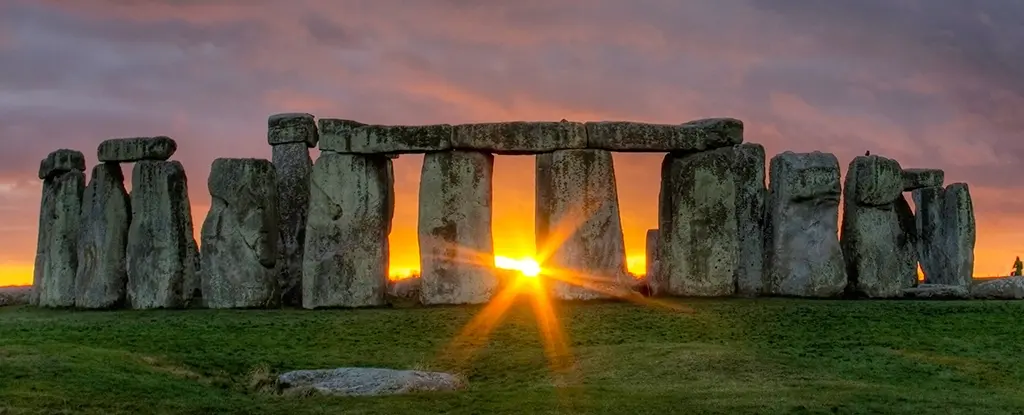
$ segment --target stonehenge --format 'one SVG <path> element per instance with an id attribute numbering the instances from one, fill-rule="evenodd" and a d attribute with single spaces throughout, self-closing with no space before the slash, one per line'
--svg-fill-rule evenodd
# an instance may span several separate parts
<path id="1" fill-rule="evenodd" d="M 586 300 L 622 297 L 638 287 L 626 268 L 626 252 L 612 152 L 663 152 L 657 210 L 657 227 L 645 231 L 646 295 L 711 297 L 742 296 L 909 298 L 968 298 L 973 280 L 975 221 L 969 188 L 965 183 L 946 184 L 943 170 L 904 167 L 880 155 L 853 158 L 843 179 L 838 158 L 831 153 L 785 151 L 769 158 L 762 144 L 744 142 L 744 122 L 733 118 L 708 118 L 676 124 L 651 124 L 626 121 L 522 121 L 464 124 L 386 125 L 284 112 L 267 119 L 268 159 L 219 158 L 213 161 L 206 185 L 213 202 L 201 226 L 201 249 L 195 238 L 185 167 L 173 159 L 178 143 L 166 136 L 115 138 L 100 142 L 87 187 L 85 155 L 75 150 L 58 149 L 40 161 L 39 177 L 43 183 L 31 304 L 44 307 L 111 308 L 354 308 L 386 306 L 395 297 L 428 305 L 488 303 L 516 274 L 496 268 L 492 224 L 494 156 L 531 155 L 535 162 L 535 241 L 543 284 L 557 300 Z M 394 159 L 403 154 L 423 154 L 419 193 L 418 242 L 421 277 L 400 283 L 389 280 L 390 237 L 395 210 Z M 129 195 L 121 163 L 134 163 Z M 917 263 L 925 273 L 925 284 L 917 284 Z M 980 299 L 1012 295 L 976 294 Z"/>

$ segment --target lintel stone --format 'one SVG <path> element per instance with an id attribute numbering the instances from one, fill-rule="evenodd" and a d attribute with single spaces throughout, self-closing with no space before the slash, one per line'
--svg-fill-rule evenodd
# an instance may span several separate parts
<path id="1" fill-rule="evenodd" d="M 282 113 L 271 115 L 268 119 L 268 144 L 273 145 L 301 142 L 306 143 L 307 147 L 316 147 L 319 139 L 319 135 L 317 131 L 317 126 L 313 115 L 306 113 Z"/>
<path id="2" fill-rule="evenodd" d="M 742 143 L 744 126 L 741 120 L 730 118 L 709 118 L 696 120 L 681 124 L 654 124 L 624 121 L 607 121 L 589 122 L 585 124 L 588 138 L 587 147 L 590 148 L 624 152 L 660 152 L 683 151 L 700 151 L 729 146 Z"/>
<path id="3" fill-rule="evenodd" d="M 587 144 L 586 130 L 583 123 L 564 121 L 556 122 L 527 122 L 523 121 L 465 124 L 455 126 L 452 138 L 452 148 L 479 151 L 505 155 L 528 155 L 570 149 L 585 149 Z"/>
<path id="4" fill-rule="evenodd" d="M 445 124 L 401 126 L 394 125 L 371 125 L 343 119 L 319 119 L 320 137 L 320 149 L 340 153 L 363 154 L 385 154 L 422 153 L 447 150 L 451 148 L 452 125 Z"/>
<path id="5" fill-rule="evenodd" d="M 150 137 L 115 138 L 103 141 L 98 147 L 97 153 L 99 162 L 134 162 L 146 160 L 166 161 L 177 151 L 177 143 L 172 139 L 165 136 Z"/>
<path id="6" fill-rule="evenodd" d="M 939 169 L 929 169 L 911 168 L 909 169 L 903 169 L 902 173 L 903 187 L 903 191 L 911 191 L 928 187 L 939 187 L 943 186 L 944 180 L 944 171 Z"/>

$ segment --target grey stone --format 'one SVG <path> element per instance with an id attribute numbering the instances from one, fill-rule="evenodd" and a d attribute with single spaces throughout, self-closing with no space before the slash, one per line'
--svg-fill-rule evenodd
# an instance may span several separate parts
<path id="1" fill-rule="evenodd" d="M 684 154 L 667 154 L 667 175 L 662 176 L 666 195 L 663 217 L 659 219 L 661 242 L 659 274 L 667 281 L 665 291 L 668 295 L 709 297 L 735 294 L 740 247 L 736 205 L 737 193 L 736 151 L 732 146 L 703 152 Z"/>
<path id="2" fill-rule="evenodd" d="M 712 118 L 696 120 L 681 124 L 653 124 L 625 121 L 607 121 L 589 122 L 585 124 L 587 132 L 587 147 L 622 152 L 661 152 L 684 151 L 700 151 L 730 146 L 742 143 L 744 126 L 741 120 L 730 118 Z"/>
<path id="3" fill-rule="evenodd" d="M 279 220 L 279 238 L 277 268 L 277 277 L 280 287 L 281 301 L 284 306 L 300 307 L 302 303 L 302 274 L 304 245 L 310 193 L 310 176 L 313 164 L 306 143 L 275 144 L 272 148 L 272 158 L 276 171 Z"/>
<path id="4" fill-rule="evenodd" d="M 535 232 L 537 249 L 544 261 L 542 268 L 555 270 L 556 276 L 550 284 L 554 297 L 566 300 L 589 300 L 623 296 L 634 281 L 627 271 L 625 249 L 619 211 L 614 166 L 611 153 L 605 150 L 573 149 L 536 155 L 536 171 Z"/>
<path id="5" fill-rule="evenodd" d="M 764 260 L 764 220 L 766 200 L 765 169 L 766 156 L 763 145 L 752 143 L 745 143 L 735 146 L 735 163 L 737 228 L 739 235 L 739 255 L 735 277 L 737 294 L 748 296 L 760 295 L 763 290 Z"/>
<path id="6" fill-rule="evenodd" d="M 646 232 L 645 247 L 645 278 L 648 282 L 657 278 L 658 260 L 658 242 L 660 238 L 658 229 L 650 229 Z"/>
<path id="7" fill-rule="evenodd" d="M 59 149 L 48 154 L 40 163 L 38 178 L 43 179 L 51 178 L 71 171 L 84 172 L 86 167 L 84 154 L 79 151 L 67 149 Z"/>
<path id="8" fill-rule="evenodd" d="M 323 152 L 314 164 L 311 176 L 311 187 L 303 263 L 302 300 L 304 308 L 364 307 L 385 305 L 389 256 L 387 215 L 389 210 L 387 170 L 390 159 L 383 156 L 343 154 Z"/>
<path id="9" fill-rule="evenodd" d="M 913 168 L 909 169 L 903 169 L 902 177 L 903 181 L 903 191 L 911 191 L 927 187 L 942 187 L 944 184 L 944 171 L 939 169 L 920 169 Z"/>
<path id="10" fill-rule="evenodd" d="M 129 306 L 136 309 L 179 308 L 187 305 L 186 292 L 196 277 L 196 253 L 186 175 L 183 167 L 178 161 L 140 161 L 135 164 L 132 175 L 132 191 L 130 196 L 132 211 L 132 220 L 129 228 L 126 258 L 128 280 L 127 289 L 127 298 Z"/>
<path id="11" fill-rule="evenodd" d="M 949 271 L 945 276 L 948 280 L 935 282 L 971 287 L 973 280 L 974 254 L 976 239 L 976 224 L 973 205 L 968 185 L 964 183 L 953 183 L 945 188 L 942 208 L 944 257 L 946 261 L 944 269 Z"/>
<path id="12" fill-rule="evenodd" d="M 766 291 L 771 295 L 809 297 L 832 297 L 842 294 L 847 284 L 847 276 L 842 252 L 838 238 L 838 208 L 841 191 L 839 162 L 833 154 L 820 152 L 796 153 L 787 151 L 772 157 L 769 170 L 769 194 L 766 219 Z"/>
<path id="13" fill-rule="evenodd" d="M 51 211 L 53 215 L 47 229 L 48 245 L 45 251 L 45 260 L 38 303 L 42 307 L 71 307 L 75 305 L 75 279 L 78 263 L 78 241 L 80 228 L 82 200 L 85 186 L 85 174 L 80 171 L 70 171 L 49 179 L 54 187 L 54 209 Z"/>
<path id="14" fill-rule="evenodd" d="M 495 292 L 499 281 L 493 271 L 493 246 L 491 219 L 493 156 L 487 153 L 454 150 L 425 154 L 423 162 L 419 192 L 419 206 L 418 229 L 421 276 L 420 302 L 424 304 L 470 304 L 487 302 Z"/>
<path id="15" fill-rule="evenodd" d="M 922 284 L 914 287 L 903 289 L 903 297 L 914 299 L 965 299 L 970 296 L 970 292 L 966 287 L 958 286 L 935 284 Z"/>
<path id="16" fill-rule="evenodd" d="M 421 282 L 421 278 L 417 277 L 410 277 L 397 280 L 390 280 L 388 283 L 388 296 L 396 298 L 409 299 L 418 299 L 420 294 Z"/>
<path id="17" fill-rule="evenodd" d="M 927 187 L 912 191 L 912 196 L 916 210 L 915 218 L 917 238 L 917 247 L 919 263 L 924 274 L 926 283 L 945 283 L 951 280 L 941 275 L 949 272 L 945 269 L 944 240 L 942 233 L 943 215 L 942 203 L 944 198 L 945 189 L 941 187 Z"/>
<path id="18" fill-rule="evenodd" d="M 268 144 L 275 145 L 294 143 L 304 143 L 308 148 L 316 147 L 320 137 L 317 129 L 317 125 L 313 115 L 305 113 L 281 113 L 272 115 L 268 119 Z"/>
<path id="19" fill-rule="evenodd" d="M 1024 277 L 1018 276 L 997 278 L 978 283 L 971 288 L 971 297 L 977 299 L 1010 300 L 1017 300 L 1024 299 Z M 955 286 L 963 288 L 962 284 Z"/>
<path id="20" fill-rule="evenodd" d="M 21 286 L 19 287 L 0 287 L 0 307 L 22 305 L 29 304 L 33 289 L 30 287 Z"/>
<path id="21" fill-rule="evenodd" d="M 108 139 L 102 142 L 98 147 L 97 153 L 99 162 L 135 162 L 145 160 L 165 161 L 175 154 L 178 144 L 172 139 L 165 136 L 143 137 Z"/>
<path id="22" fill-rule="evenodd" d="M 40 294 L 43 289 L 43 282 L 47 266 L 47 256 L 50 246 L 53 223 L 56 216 L 56 195 L 57 189 L 55 180 L 51 178 L 43 180 L 38 227 L 36 252 L 34 264 L 32 291 L 29 300 L 31 305 L 38 306 Z"/>
<path id="23" fill-rule="evenodd" d="M 848 289 L 851 294 L 873 298 L 901 298 L 904 289 L 913 286 L 911 278 L 916 274 L 916 268 L 907 269 L 908 259 L 899 254 L 908 254 L 904 249 L 907 244 L 899 214 L 896 209 L 896 200 L 902 200 L 902 170 L 897 161 L 876 155 L 856 157 L 849 165 L 844 186 L 842 231 L 841 242 L 848 279 Z"/>
<path id="24" fill-rule="evenodd" d="M 237 159 L 217 158 L 212 164 L 208 187 L 213 201 L 202 228 L 202 292 L 205 305 L 210 308 L 265 308 L 277 306 L 280 300 L 279 286 L 276 276 L 277 247 L 279 242 L 275 167 L 270 161 L 259 159 Z"/>
<path id="25" fill-rule="evenodd" d="M 565 121 L 555 122 L 534 122 L 516 121 L 512 122 L 465 124 L 455 126 L 452 138 L 452 147 L 458 149 L 472 150 L 509 155 L 537 154 L 565 149 L 586 149 L 587 140 L 586 129 L 582 123 Z"/>
<path id="26" fill-rule="evenodd" d="M 466 383 L 459 377 L 448 373 L 374 368 L 340 368 L 336 369 L 310 370 L 291 371 L 278 376 L 278 384 L 285 394 L 299 393 L 312 390 L 324 395 L 337 396 L 381 396 L 433 391 L 454 391 L 464 389 Z"/>
<path id="27" fill-rule="evenodd" d="M 899 221 L 900 232 L 897 237 L 896 246 L 896 254 L 901 261 L 900 268 L 900 274 L 905 278 L 904 287 L 913 287 L 919 284 L 918 277 L 918 266 L 919 260 L 917 248 L 918 246 L 918 235 L 916 225 L 916 219 L 912 209 L 906 196 L 902 195 L 896 200 L 894 207 Z"/>
<path id="28" fill-rule="evenodd" d="M 85 190 L 81 213 L 81 230 L 78 245 L 78 264 L 76 280 L 76 295 L 75 304 L 77 308 L 98 309 L 120 308 L 125 304 L 127 283 L 126 254 L 131 216 L 130 200 L 124 184 L 124 176 L 120 165 L 113 163 L 101 163 L 93 168 L 89 184 Z"/>
<path id="29" fill-rule="evenodd" d="M 320 119 L 320 149 L 342 153 L 369 154 L 384 154 L 421 153 L 451 149 L 452 126 L 447 124 L 407 126 L 369 125 L 349 120 L 333 119 Z"/>

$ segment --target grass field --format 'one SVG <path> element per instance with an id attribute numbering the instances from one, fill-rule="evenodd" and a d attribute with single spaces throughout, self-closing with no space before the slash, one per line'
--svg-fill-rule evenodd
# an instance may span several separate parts
<path id="1" fill-rule="evenodd" d="M 676 300 L 693 311 L 679 312 L 625 303 L 555 304 L 573 358 L 568 372 L 551 371 L 530 304 L 516 304 L 471 362 L 461 353 L 453 353 L 449 342 L 480 308 L 454 307 L 344 311 L 220 311 L 72 312 L 16 307 L 0 308 L 0 414 L 43 413 L 171 413 L 194 414 L 306 413 L 401 414 L 426 413 L 492 414 L 595 413 L 619 414 L 752 413 L 1020 413 L 1024 408 L 1024 303 L 994 302 L 814 301 L 784 299 L 734 300 Z M 367 366 L 445 370 L 461 373 L 470 381 L 467 391 L 370 398 L 286 397 L 253 388 L 265 372 L 341 366 Z"/>

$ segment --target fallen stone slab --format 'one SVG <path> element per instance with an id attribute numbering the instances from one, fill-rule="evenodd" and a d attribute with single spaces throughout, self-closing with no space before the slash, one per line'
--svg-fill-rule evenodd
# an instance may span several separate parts
<path id="1" fill-rule="evenodd" d="M 431 372 L 374 368 L 338 368 L 336 369 L 308 370 L 291 371 L 278 376 L 278 385 L 286 395 L 301 394 L 310 390 L 326 395 L 337 396 L 377 396 L 436 391 L 456 391 L 465 388 L 466 384 L 459 376 L 441 372 Z"/>
<path id="2" fill-rule="evenodd" d="M 522 155 L 544 153 L 557 150 L 586 148 L 587 140 L 586 129 L 582 123 L 565 121 L 555 122 L 535 122 L 516 121 L 508 122 L 465 124 L 454 126 L 452 139 L 452 148 L 508 155 Z"/>
<path id="3" fill-rule="evenodd" d="M 1008 277 L 998 278 L 979 283 L 971 288 L 971 297 L 977 299 L 1012 300 L 1017 300 L 1024 299 L 1024 277 L 1018 276 Z"/>
<path id="4" fill-rule="evenodd" d="M 660 152 L 683 151 L 700 151 L 730 146 L 742 143 L 744 127 L 742 121 L 732 118 L 710 118 L 692 121 L 681 124 L 654 124 L 624 121 L 601 121 L 584 123 L 587 133 L 587 148 L 624 152 Z"/>
<path id="5" fill-rule="evenodd" d="M 24 305 L 29 304 L 30 299 L 33 288 L 30 286 L 15 286 L 13 287 L 0 287 L 0 307 L 20 305 Z"/>
<path id="6" fill-rule="evenodd" d="M 966 287 L 949 285 L 935 284 L 921 284 L 915 287 L 906 288 L 902 290 L 903 297 L 911 299 L 951 299 L 949 300 L 965 299 L 970 296 L 970 292 Z"/>
<path id="7" fill-rule="evenodd" d="M 930 187 L 940 187 L 944 185 L 944 171 L 939 169 L 908 168 L 903 170 L 902 174 L 903 184 L 903 191 L 912 191 L 923 188 Z"/>
<path id="8" fill-rule="evenodd" d="M 838 209 L 841 191 L 839 162 L 835 155 L 821 152 L 797 153 L 787 151 L 772 157 L 769 172 L 770 191 L 767 206 L 766 241 L 766 291 L 770 295 L 805 297 L 834 297 L 843 293 L 847 284 L 847 274 L 838 236 Z"/>
<path id="9" fill-rule="evenodd" d="M 303 259 L 302 304 L 305 309 L 328 308 L 347 308 L 381 306 L 386 304 L 389 253 L 388 230 L 388 215 L 394 208 L 388 205 L 395 201 L 390 197 L 388 171 L 391 160 L 381 155 L 363 155 L 323 152 L 314 164 L 311 176 L 311 189 Z"/>
<path id="10" fill-rule="evenodd" d="M 89 184 L 85 190 L 81 213 L 81 231 L 78 247 L 78 264 L 76 280 L 76 307 L 88 309 L 105 309 L 121 307 L 125 303 L 127 282 L 126 253 L 131 216 L 130 200 L 124 184 L 124 176 L 120 165 L 115 163 L 102 163 L 93 168 Z"/>
<path id="11" fill-rule="evenodd" d="M 272 160 L 276 170 L 279 223 L 279 239 L 277 269 L 277 277 L 280 287 L 282 304 L 286 306 L 298 307 L 302 305 L 302 266 L 310 193 L 310 177 L 313 163 L 309 153 L 309 149 L 304 142 L 272 145 Z"/>
<path id="12" fill-rule="evenodd" d="M 583 149 L 572 149 L 540 154 L 535 157 L 536 178 L 535 225 L 535 243 L 538 251 L 548 253 L 541 268 L 554 270 L 573 282 L 554 280 L 550 285 L 554 298 L 566 300 L 591 300 L 617 297 L 624 294 L 633 282 L 627 271 L 624 241 L 620 216 L 614 167 L 611 153 L 605 150 Z"/>
<path id="13" fill-rule="evenodd" d="M 281 113 L 272 115 L 268 119 L 268 144 L 275 145 L 294 143 L 303 143 L 310 148 L 317 146 L 319 139 L 319 135 L 316 122 L 313 115 L 306 113 Z"/>
<path id="14" fill-rule="evenodd" d="M 447 150 L 451 148 L 452 126 L 447 124 L 403 126 L 387 125 L 370 125 L 344 119 L 319 119 L 320 150 L 342 153 L 367 154 L 383 154 L 422 153 Z"/>
<path id="15" fill-rule="evenodd" d="M 73 307 L 75 303 L 76 288 L 75 279 L 78 266 L 78 246 L 81 223 L 81 214 L 82 200 L 85 187 L 85 174 L 80 171 L 71 171 L 45 180 L 52 183 L 54 208 L 50 210 L 53 214 L 47 228 L 47 243 L 43 272 L 39 289 L 38 305 L 42 307 Z"/>
<path id="16" fill-rule="evenodd" d="M 60 175 L 64 173 L 73 171 L 84 172 L 86 168 L 85 158 L 83 153 L 77 150 L 63 149 L 59 149 L 48 154 L 40 163 L 40 167 L 38 175 L 38 179 L 45 179 Z"/>
<path id="17" fill-rule="evenodd" d="M 135 162 L 145 160 L 165 161 L 171 158 L 177 149 L 177 143 L 172 139 L 165 136 L 151 137 L 117 138 L 103 141 L 98 147 L 97 154 L 100 162 Z"/>
<path id="18" fill-rule="evenodd" d="M 202 228 L 202 288 L 203 300 L 208 308 L 267 308 L 280 305 L 280 294 L 276 266 L 279 239 L 275 167 L 270 161 L 259 159 L 219 158 L 213 161 L 208 183 L 212 204 Z"/>
<path id="19" fill-rule="evenodd" d="M 424 156 L 419 192 L 418 236 L 420 257 L 421 281 L 420 300 L 422 304 L 475 304 L 488 302 L 497 289 L 498 280 L 493 271 L 492 207 L 492 180 L 494 155 L 482 152 L 454 150 L 445 152 L 429 153 Z"/>

